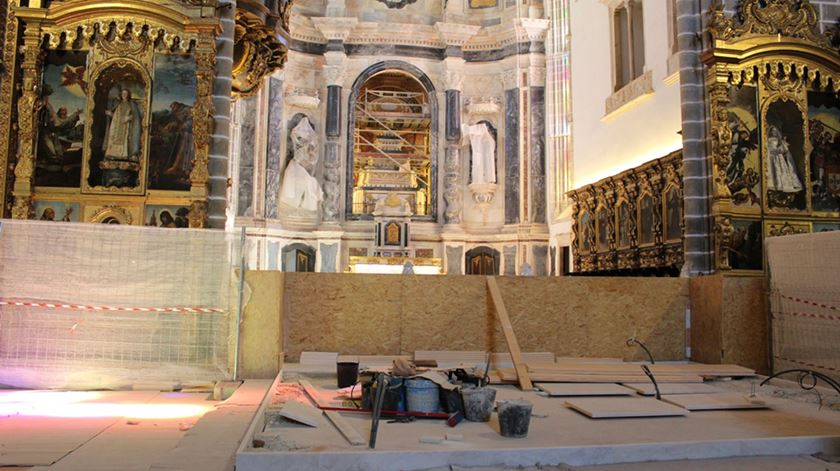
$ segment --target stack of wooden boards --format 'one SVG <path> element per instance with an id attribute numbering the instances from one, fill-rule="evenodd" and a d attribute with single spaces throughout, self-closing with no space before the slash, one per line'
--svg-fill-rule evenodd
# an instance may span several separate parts
<path id="1" fill-rule="evenodd" d="M 525 362 L 531 381 L 542 382 L 603 383 L 643 383 L 649 381 L 641 367 L 644 363 L 616 362 L 583 362 L 571 360 L 559 360 L 553 363 L 545 363 Z M 705 379 L 754 376 L 755 370 L 734 365 L 713 365 L 690 363 L 658 363 L 648 366 L 658 383 L 702 383 Z M 519 381 L 516 371 L 511 368 L 499 368 L 491 378 L 491 384 L 515 384 Z"/>

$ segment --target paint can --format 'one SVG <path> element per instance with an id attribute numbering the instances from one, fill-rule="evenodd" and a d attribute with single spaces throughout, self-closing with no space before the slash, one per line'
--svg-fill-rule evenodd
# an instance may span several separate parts
<path id="1" fill-rule="evenodd" d="M 405 382 L 407 408 L 409 411 L 422 412 L 440 412 L 440 403 L 439 386 L 431 381 L 423 379 L 407 379 Z"/>
<path id="2" fill-rule="evenodd" d="M 358 378 L 359 362 L 337 362 L 337 385 L 338 389 L 353 386 L 357 381 Z"/>

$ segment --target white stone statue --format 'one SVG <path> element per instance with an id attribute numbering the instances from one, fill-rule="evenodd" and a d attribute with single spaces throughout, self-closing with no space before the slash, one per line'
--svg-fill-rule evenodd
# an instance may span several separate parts
<path id="1" fill-rule="evenodd" d="M 788 142 L 781 132 L 779 128 L 773 125 L 769 125 L 768 129 L 767 146 L 767 150 L 769 157 L 769 165 L 768 163 L 769 176 L 767 185 L 768 189 L 774 190 L 787 193 L 795 193 L 802 190 L 803 186 L 798 174 L 793 156 L 792 156 Z"/>
<path id="2" fill-rule="evenodd" d="M 482 123 L 471 125 L 464 125 L 462 131 L 464 137 L 469 138 L 472 151 L 471 183 L 496 183 L 496 170 L 495 153 L 496 143 L 486 124 Z"/>
<path id="3" fill-rule="evenodd" d="M 318 143 L 317 135 L 308 118 L 304 117 L 292 130 L 290 134 L 293 151 L 293 159 L 289 161 L 284 173 L 280 198 L 281 202 L 290 207 L 303 209 L 309 211 L 317 211 L 320 203 L 323 199 L 323 192 L 314 174 L 318 158 Z"/>

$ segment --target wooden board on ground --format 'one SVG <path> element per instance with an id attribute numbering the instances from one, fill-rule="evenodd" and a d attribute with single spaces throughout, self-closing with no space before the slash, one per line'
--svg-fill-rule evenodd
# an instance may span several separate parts
<path id="1" fill-rule="evenodd" d="M 722 392 L 724 393 L 706 394 L 686 394 L 666 396 L 662 396 L 662 400 L 691 411 L 714 410 L 753 409 L 762 409 L 770 407 L 763 400 L 756 398 L 751 398 L 747 395 L 738 393 Z"/>
<path id="2" fill-rule="evenodd" d="M 707 384 L 699 383 L 667 383 L 663 384 L 659 384 L 659 390 L 661 395 L 690 394 L 710 394 L 723 392 L 722 390 Z M 655 395 L 655 390 L 652 383 L 648 382 L 646 383 L 623 383 L 623 386 L 634 390 L 641 395 L 650 396 Z"/>
<path id="3" fill-rule="evenodd" d="M 570 399 L 565 402 L 566 406 L 578 411 L 593 419 L 612 418 L 648 417 L 683 416 L 688 414 L 687 410 L 655 399 L 634 397 L 627 398 L 623 397 L 609 398 L 582 398 Z"/>
<path id="4" fill-rule="evenodd" d="M 483 364 L 486 359 L 487 353 L 483 351 L 424 351 L 420 350 L 414 352 L 414 361 L 434 361 L 440 364 L 455 364 L 462 363 L 470 365 L 479 364 Z"/>
<path id="5" fill-rule="evenodd" d="M 336 363 L 338 356 L 338 352 L 317 352 L 303 351 L 300 356 L 299 363 L 304 364 L 316 364 L 333 365 Z"/>
<path id="6" fill-rule="evenodd" d="M 367 441 L 341 416 L 339 412 L 335 411 L 323 411 L 327 417 L 345 438 L 352 446 L 359 446 L 366 445 Z"/>
<path id="7" fill-rule="evenodd" d="M 642 363 L 602 363 L 558 362 L 554 363 L 534 362 L 527 363 L 529 373 L 535 374 L 542 373 L 558 373 L 567 374 L 571 373 L 600 374 L 640 374 Z M 657 364 L 647 365 L 655 377 L 664 376 L 684 375 L 712 377 L 749 376 L 756 374 L 753 370 L 735 365 L 677 364 Z"/>
<path id="8" fill-rule="evenodd" d="M 521 352 L 522 359 L 528 364 L 532 363 L 554 363 L 554 354 L 550 352 Z M 505 366 L 509 367 L 513 365 L 513 361 L 510 353 L 504 352 L 497 353 L 492 353 L 491 358 L 491 367 Z"/>
<path id="9" fill-rule="evenodd" d="M 322 411 L 349 443 L 354 446 L 359 446 L 368 444 L 355 429 L 336 411 Z M 300 380 L 299 382 L 309 396 L 316 404 L 319 408 L 329 406 L 329 402 L 325 401 L 319 390 L 306 380 Z"/>
<path id="10" fill-rule="evenodd" d="M 624 396 L 635 395 L 634 390 L 612 383 L 538 383 L 534 385 L 552 397 L 591 396 Z"/>
<path id="11" fill-rule="evenodd" d="M 618 373 L 612 374 L 605 373 L 601 374 L 590 374 L 581 372 L 575 373 L 549 372 L 532 372 L 528 374 L 531 380 L 538 382 L 565 382 L 588 383 L 640 383 L 648 380 L 640 368 L 638 373 L 630 373 L 622 374 Z M 700 376 L 692 375 L 662 375 L 657 377 L 658 383 L 667 383 L 671 382 L 680 383 L 702 383 L 704 379 Z M 517 382 L 517 373 L 512 369 L 500 368 L 496 370 L 502 383 L 507 384 Z"/>
<path id="12" fill-rule="evenodd" d="M 278 414 L 285 418 L 313 427 L 318 427 L 321 423 L 321 410 L 310 405 L 295 401 L 288 401 L 279 409 Z"/>
<path id="13" fill-rule="evenodd" d="M 529 391 L 533 389 L 527 366 L 525 364 L 522 358 L 520 349 L 515 335 L 505 306 L 495 279 L 492 275 L 486 278 L 487 287 L 490 294 L 491 301 L 502 328 L 506 343 L 510 352 L 520 388 L 525 391 Z"/>

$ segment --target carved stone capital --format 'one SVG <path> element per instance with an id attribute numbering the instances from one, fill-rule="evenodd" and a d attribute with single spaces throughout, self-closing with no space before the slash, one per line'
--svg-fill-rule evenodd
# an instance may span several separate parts
<path id="1" fill-rule="evenodd" d="M 546 85 L 546 67 L 530 67 L 529 70 L 529 86 L 537 86 L 541 87 Z"/>
<path id="2" fill-rule="evenodd" d="M 312 19 L 313 24 L 324 36 L 328 40 L 332 40 L 345 41 L 358 24 L 358 18 L 352 17 L 318 17 Z"/>
<path id="3" fill-rule="evenodd" d="M 506 70 L 501 73 L 501 79 L 503 84 L 504 90 L 508 90 L 512 89 L 519 88 L 519 72 L 517 68 Z"/>
<path id="4" fill-rule="evenodd" d="M 463 82 L 463 74 L 455 70 L 448 69 L 444 71 L 444 84 L 446 90 L 461 90 Z"/>
<path id="5" fill-rule="evenodd" d="M 539 42 L 545 41 L 550 22 L 550 20 L 543 19 L 521 18 L 514 22 L 514 29 L 516 36 L 517 42 L 532 41 Z"/>
<path id="6" fill-rule="evenodd" d="M 476 25 L 467 25 L 463 24 L 438 22 L 435 27 L 441 40 L 448 46 L 452 46 L 461 47 L 471 39 L 474 35 L 480 31 L 481 27 Z"/>
<path id="7" fill-rule="evenodd" d="M 327 86 L 343 86 L 344 81 L 346 76 L 346 71 L 343 66 L 335 65 L 325 66 L 323 70 L 323 75 L 325 82 Z"/>

